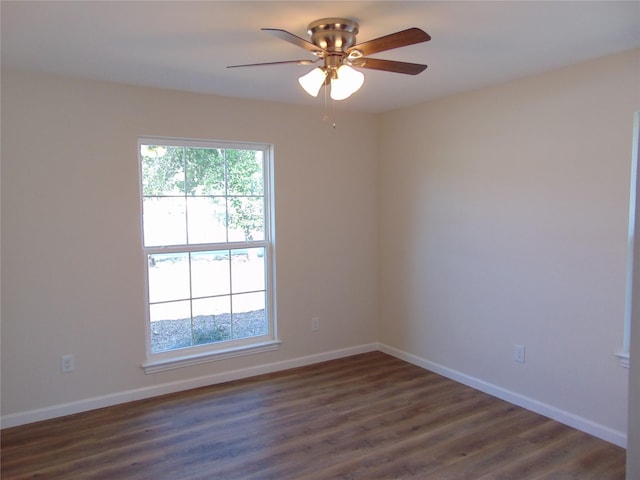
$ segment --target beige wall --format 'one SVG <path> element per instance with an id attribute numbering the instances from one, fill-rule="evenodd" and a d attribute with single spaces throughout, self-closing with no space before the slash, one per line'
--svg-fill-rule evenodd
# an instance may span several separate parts
<path id="1" fill-rule="evenodd" d="M 599 425 L 616 439 L 624 438 L 627 426 L 627 370 L 621 367 L 613 355 L 622 346 L 632 124 L 634 111 L 640 109 L 637 52 L 631 52 L 382 115 L 380 124 L 381 140 L 379 175 L 381 277 L 381 343 L 428 363 L 546 409 L 566 413 L 565 420 L 576 416 Z M 513 362 L 514 343 L 526 346 L 526 364 Z"/>
<path id="2" fill-rule="evenodd" d="M 373 116 L 344 113 L 338 107 L 336 130 L 321 121 L 325 110 L 303 108 L 2 71 L 2 415 L 8 415 L 193 378 L 273 363 L 375 342 L 377 338 L 376 157 Z M 143 262 L 140 243 L 137 155 L 137 135 L 148 135 L 267 142 L 275 145 L 276 236 L 277 240 L 277 298 L 279 337 L 283 342 L 279 351 L 146 375 L 139 366 L 145 360 Z M 76 369 L 72 374 L 60 374 L 60 354 L 74 353 Z M 311 333 L 311 316 L 320 317 L 321 331 Z"/>

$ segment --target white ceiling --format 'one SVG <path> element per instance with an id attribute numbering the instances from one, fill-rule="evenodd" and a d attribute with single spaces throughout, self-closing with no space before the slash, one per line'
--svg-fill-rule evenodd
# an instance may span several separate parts
<path id="1" fill-rule="evenodd" d="M 341 108 L 369 112 L 380 112 L 549 70 L 616 52 L 640 47 L 640 1 L 448 1 L 444 2 L 396 1 L 297 1 L 123 1 L 31 2 L 2 0 L 1 5 L 1 60 L 3 69 L 7 67 L 131 84 L 297 104 L 323 106 L 324 94 L 312 99 L 299 86 L 296 78 L 313 68 L 290 65 L 228 69 L 226 65 L 315 58 L 304 50 L 261 31 L 262 27 L 281 28 L 306 39 L 306 26 L 313 20 L 326 17 L 352 18 L 360 23 L 358 43 L 411 27 L 420 27 L 432 36 L 432 41 L 376 54 L 377 58 L 429 64 L 429 69 L 416 76 L 365 70 L 366 81 L 361 90 L 340 104 Z"/>

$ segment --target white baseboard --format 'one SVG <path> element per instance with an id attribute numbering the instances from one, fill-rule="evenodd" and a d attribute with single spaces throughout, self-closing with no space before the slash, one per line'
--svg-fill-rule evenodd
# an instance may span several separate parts
<path id="1" fill-rule="evenodd" d="M 371 343 L 257 366 L 136 389 L 3 416 L 0 419 L 1 428 L 7 428 L 128 402 L 241 379 L 267 373 L 275 372 L 378 350 L 498 398 L 540 414 L 624 448 L 626 448 L 627 436 L 621 432 L 523 395 L 511 391 L 395 348 L 383 344 Z"/>
<path id="2" fill-rule="evenodd" d="M 379 344 L 378 349 L 383 352 L 470 387 L 547 417 L 624 448 L 627 444 L 627 435 L 623 433 L 574 414 L 523 395 L 511 391 L 422 358 L 383 344 Z"/>
<path id="3" fill-rule="evenodd" d="M 151 386 L 82 400 L 3 416 L 0 419 L 1 428 L 7 428 L 68 415 L 161 395 L 232 381 L 263 374 L 275 372 L 378 350 L 378 344 L 372 343 L 301 357 L 283 361 L 194 378 Z"/>

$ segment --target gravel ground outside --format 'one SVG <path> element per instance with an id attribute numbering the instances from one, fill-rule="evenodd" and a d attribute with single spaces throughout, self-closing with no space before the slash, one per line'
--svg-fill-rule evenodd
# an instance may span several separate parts
<path id="1" fill-rule="evenodd" d="M 237 313 L 232 315 L 227 313 L 214 316 L 202 316 L 194 317 L 192 325 L 191 319 L 165 320 L 152 322 L 151 327 L 152 332 L 151 339 L 152 352 L 156 353 L 173 349 L 205 344 L 234 339 L 268 334 L 264 309 L 247 312 Z"/>

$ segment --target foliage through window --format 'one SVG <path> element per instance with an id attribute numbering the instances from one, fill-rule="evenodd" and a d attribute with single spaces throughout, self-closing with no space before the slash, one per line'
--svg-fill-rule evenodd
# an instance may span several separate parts
<path id="1" fill-rule="evenodd" d="M 266 145 L 228 144 L 216 142 L 140 139 L 139 152 L 142 189 L 143 247 L 147 262 L 148 322 L 148 352 L 152 355 L 186 349 L 197 350 L 250 345 L 274 338 L 271 292 L 271 200 L 269 194 L 270 150 Z"/>

